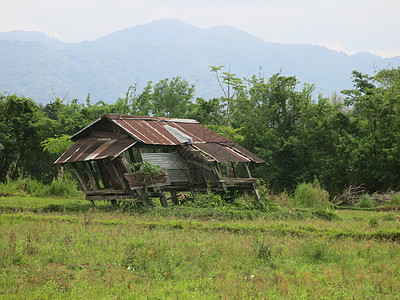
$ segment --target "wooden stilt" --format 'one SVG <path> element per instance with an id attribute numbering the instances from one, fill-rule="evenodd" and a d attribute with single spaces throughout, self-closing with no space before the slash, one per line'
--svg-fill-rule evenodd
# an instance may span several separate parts
<path id="1" fill-rule="evenodd" d="M 223 180 L 223 178 L 221 170 L 219 164 L 216 162 L 214 162 L 216 163 L 211 165 L 214 172 L 217 176 L 226 194 L 227 192 L 228 194 L 228 190 L 225 183 L 221 181 Z"/>
<path id="2" fill-rule="evenodd" d="M 121 186 L 124 190 L 128 189 L 128 188 L 123 179 L 120 175 L 115 166 L 113 161 L 111 161 L 111 165 L 113 170 L 115 174 L 115 178 L 116 176 Z"/>
<path id="3" fill-rule="evenodd" d="M 190 189 L 190 193 L 191 193 L 194 200 L 195 201 L 199 200 L 198 199 L 197 195 L 194 189 Z"/>
<path id="4" fill-rule="evenodd" d="M 172 201 L 174 205 L 179 205 L 179 201 L 178 199 L 177 192 L 175 191 L 171 191 L 171 195 Z"/>
<path id="5" fill-rule="evenodd" d="M 231 162 L 232 169 L 234 177 L 237 178 L 238 177 L 235 164 L 234 162 Z"/>
<path id="6" fill-rule="evenodd" d="M 87 185 L 85 180 L 82 175 L 79 171 L 76 165 L 76 163 L 72 163 L 72 166 L 78 179 L 78 181 L 82 188 L 84 192 L 88 191 L 89 189 Z"/>
<path id="7" fill-rule="evenodd" d="M 253 190 L 256 197 L 259 202 L 261 202 L 261 198 L 260 197 L 257 189 L 255 184 L 252 184 Z M 247 163 L 245 163 L 245 167 L 248 174 L 249 178 L 252 178 L 252 176 L 249 168 Z"/>
<path id="8" fill-rule="evenodd" d="M 89 177 L 90 182 L 92 190 L 99 189 L 100 189 L 100 186 L 96 178 L 96 176 L 93 168 L 90 162 L 83 162 L 85 168 Z"/>
<path id="9" fill-rule="evenodd" d="M 168 202 L 166 197 L 164 193 L 161 193 L 160 200 L 162 206 L 164 207 L 168 207 Z"/>

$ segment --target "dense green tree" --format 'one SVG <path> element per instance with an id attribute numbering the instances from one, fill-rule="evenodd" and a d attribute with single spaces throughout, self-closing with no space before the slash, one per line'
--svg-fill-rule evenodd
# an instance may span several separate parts
<path id="1" fill-rule="evenodd" d="M 301 91 L 295 90 L 298 83 L 296 77 L 285 77 L 278 73 L 273 76 L 267 81 L 261 76 L 253 76 L 248 82 L 247 98 L 242 96 L 237 105 L 237 112 L 232 122 L 235 128 L 243 127 L 241 134 L 246 138 L 243 142 L 244 146 L 261 156 L 267 163 L 256 168 L 256 175 L 262 177 L 269 183 L 270 187 L 276 189 L 293 188 L 301 173 L 303 161 L 302 152 L 302 144 L 297 132 L 301 113 L 308 106 L 312 105 L 312 96 L 313 86 L 305 85 Z"/>
<path id="2" fill-rule="evenodd" d="M 213 98 L 207 101 L 202 98 L 197 98 L 195 103 L 192 105 L 192 109 L 187 115 L 187 117 L 195 119 L 201 123 L 207 125 L 219 125 L 224 124 L 224 119 L 222 110 L 222 106 L 219 98 Z"/>
<path id="3" fill-rule="evenodd" d="M 222 112 L 225 117 L 226 126 L 232 127 L 232 121 L 238 109 L 237 107 L 239 102 L 245 98 L 246 98 L 245 85 L 242 79 L 238 78 L 236 74 L 230 72 L 230 68 L 228 72 L 222 71 L 225 66 L 209 66 L 211 71 L 214 75 L 222 91 L 223 95 L 220 99 L 221 106 Z"/>
<path id="4" fill-rule="evenodd" d="M 351 137 L 344 141 L 344 146 L 349 154 L 349 171 L 352 184 L 363 184 L 371 191 L 385 190 L 399 187 L 400 181 L 400 68 L 392 68 L 379 71 L 375 76 L 364 75 L 358 72 L 353 72 L 354 89 L 342 91 L 346 95 L 345 102 L 352 108 L 349 113 L 355 129 Z"/>
<path id="5" fill-rule="evenodd" d="M 296 77 L 276 74 L 267 79 L 261 76 L 239 79 L 235 74 L 222 71 L 223 67 L 211 67 L 224 96 L 207 100 L 198 97 L 194 103 L 195 86 L 179 77 L 161 80 L 157 83 L 149 82 L 139 94 L 136 85 L 129 88 L 125 96 L 112 104 L 101 102 L 92 103 L 89 95 L 85 102 L 71 101 L 56 98 L 43 107 L 28 98 L 5 94 L 0 96 L 0 179 L 30 177 L 48 181 L 57 176 L 57 170 L 52 163 L 68 142 L 67 137 L 77 132 L 106 113 L 159 116 L 196 119 L 219 133 L 235 140 L 264 159 L 268 163 L 253 166 L 255 176 L 263 178 L 270 188 L 275 191 L 292 190 L 299 182 L 311 182 L 316 178 L 333 195 L 340 193 L 350 185 L 364 185 L 371 192 L 399 188 L 400 179 L 400 68 L 382 69 L 372 76 L 353 71 L 354 89 L 343 91 L 344 104 L 339 101 L 332 102 L 321 96 L 313 98 L 314 86 L 307 84 L 300 86 Z"/>
<path id="6" fill-rule="evenodd" d="M 164 79 L 154 84 L 151 96 L 152 106 L 152 113 L 156 116 L 184 118 L 190 111 L 195 92 L 195 86 L 192 84 L 190 84 L 185 80 L 178 76 L 171 79 Z"/>
<path id="7" fill-rule="evenodd" d="M 48 171 L 48 167 L 51 163 L 48 155 L 41 151 L 40 143 L 46 132 L 45 128 L 40 128 L 41 121 L 44 117 L 39 105 L 31 99 L 14 95 L 6 95 L 0 94 L 0 142 L 2 146 L 0 149 L 0 181 L 5 181 L 7 177 L 14 179 L 24 176 L 31 176 L 35 178 L 42 178 L 45 172 L 47 176 L 51 176 Z"/>

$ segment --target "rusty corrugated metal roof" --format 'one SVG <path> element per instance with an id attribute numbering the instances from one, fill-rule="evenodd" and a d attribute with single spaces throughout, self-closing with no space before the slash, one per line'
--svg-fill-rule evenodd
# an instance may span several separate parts
<path id="1" fill-rule="evenodd" d="M 115 114 L 108 114 L 86 127 L 71 138 L 74 141 L 78 141 L 83 138 L 88 138 L 93 130 L 100 130 L 96 127 L 104 127 L 108 121 L 120 128 L 127 134 L 139 142 L 150 145 L 174 146 L 178 145 L 191 144 L 195 145 L 202 151 L 220 162 L 248 162 L 252 161 L 258 163 L 264 162 L 261 158 L 235 143 L 231 140 L 220 135 L 199 123 L 198 121 L 190 119 L 180 119 L 157 117 L 134 116 Z"/>
<path id="2" fill-rule="evenodd" d="M 114 138 L 92 138 L 81 138 L 73 145 L 62 155 L 55 161 L 55 164 L 62 164 L 70 162 L 88 161 L 93 160 L 103 159 L 109 157 L 116 157 L 127 149 L 134 145 L 137 142 L 131 138 L 122 139 Z"/>
<path id="3" fill-rule="evenodd" d="M 194 145 L 194 147 L 198 148 L 198 149 L 212 157 L 219 162 L 251 162 L 251 160 L 245 156 L 234 150 L 234 149 L 224 145 L 216 143 L 199 143 Z"/>

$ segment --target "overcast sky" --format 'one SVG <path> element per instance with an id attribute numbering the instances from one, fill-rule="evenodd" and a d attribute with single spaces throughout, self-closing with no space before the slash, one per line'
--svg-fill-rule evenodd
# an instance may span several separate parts
<path id="1" fill-rule="evenodd" d="M 94 39 L 119 30 L 164 18 L 176 19 L 203 28 L 225 25 L 229 25 L 259 37 L 268 42 L 295 43 L 308 43 L 322 45 L 351 54 L 361 51 L 368 51 L 384 57 L 388 57 L 400 55 L 400 0 L 394 0 L 0 0 L 0 31 L 23 30 L 38 31 L 67 42 L 75 42 Z"/>

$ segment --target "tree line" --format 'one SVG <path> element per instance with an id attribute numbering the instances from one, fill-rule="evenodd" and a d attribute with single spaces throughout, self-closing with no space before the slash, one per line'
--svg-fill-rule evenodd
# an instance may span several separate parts
<path id="1" fill-rule="evenodd" d="M 32 178 L 50 183 L 57 175 L 57 168 L 52 163 L 71 143 L 68 138 L 106 113 L 113 113 L 195 119 L 223 135 L 236 141 L 265 160 L 265 164 L 252 166 L 254 175 L 263 179 L 268 188 L 276 192 L 293 190 L 299 182 L 312 182 L 316 177 L 323 187 L 332 195 L 338 194 L 351 185 L 362 185 L 370 192 L 398 189 L 400 184 L 400 68 L 388 68 L 376 71 L 373 76 L 354 71 L 352 75 L 354 87 L 328 98 L 314 95 L 315 86 L 306 83 L 302 84 L 293 76 L 284 76 L 278 73 L 268 78 L 258 75 L 247 78 L 240 78 L 223 67 L 210 66 L 210 69 L 221 89 L 222 96 L 206 100 L 195 96 L 195 86 L 180 77 L 168 78 L 155 83 L 149 82 L 139 93 L 137 86 L 131 86 L 124 97 L 111 104 L 100 102 L 92 103 L 90 95 L 83 101 L 54 98 L 48 104 L 42 105 L 29 98 L 5 93 L 0 94 L 0 181 L 22 178 Z"/>

